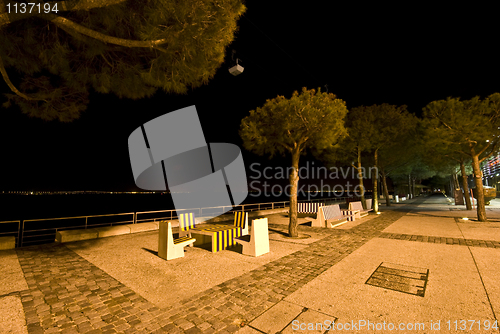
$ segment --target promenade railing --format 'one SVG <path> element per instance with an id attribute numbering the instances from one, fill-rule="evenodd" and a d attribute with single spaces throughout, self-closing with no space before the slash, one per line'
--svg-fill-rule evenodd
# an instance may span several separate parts
<path id="1" fill-rule="evenodd" d="M 54 242 L 57 231 L 76 229 L 132 224 L 177 219 L 179 214 L 183 212 L 194 212 L 196 216 L 200 217 L 217 215 L 226 212 L 244 211 L 249 212 L 285 208 L 289 205 L 289 201 L 281 201 L 277 202 L 272 202 L 248 204 L 242 204 L 235 206 L 227 206 L 211 207 L 191 209 L 149 211 L 120 213 L 114 214 L 96 215 L 52 218 L 33 219 L 10 221 L 0 221 L 0 236 L 16 236 L 16 247 L 20 247 L 38 244 L 50 243 Z M 334 197 L 329 198 L 306 200 L 300 200 L 297 202 L 322 202 L 326 204 L 339 204 L 348 202 L 348 197 Z"/>

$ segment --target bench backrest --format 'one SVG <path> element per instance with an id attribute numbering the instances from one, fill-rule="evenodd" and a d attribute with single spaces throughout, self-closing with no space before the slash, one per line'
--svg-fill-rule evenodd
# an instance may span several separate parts
<path id="1" fill-rule="evenodd" d="M 319 207 L 322 206 L 324 206 L 324 203 L 298 203 L 298 207 L 297 212 L 300 213 L 315 213 L 317 212 Z"/>
<path id="2" fill-rule="evenodd" d="M 342 214 L 340 210 L 339 204 L 334 205 L 324 206 L 323 206 L 322 210 L 323 210 L 324 219 L 327 220 L 332 219 L 337 217 L 342 216 Z"/>
<path id="3" fill-rule="evenodd" d="M 239 228 L 239 230 L 242 236 L 247 235 L 248 235 L 249 231 L 248 220 L 248 212 L 244 212 L 239 211 L 235 212 L 234 226 Z"/>
<path id="4" fill-rule="evenodd" d="M 269 245 L 268 218 L 261 218 L 252 221 L 251 242 L 254 243 L 254 256 L 259 256 L 266 253 L 270 252 Z"/>
<path id="5" fill-rule="evenodd" d="M 239 228 L 244 229 L 247 227 L 248 219 L 248 212 L 236 211 L 234 217 L 234 226 Z"/>
<path id="6" fill-rule="evenodd" d="M 366 209 L 368 210 L 372 209 L 372 199 L 366 199 Z"/>
<path id="7" fill-rule="evenodd" d="M 187 231 L 196 227 L 196 225 L 194 213 L 190 212 L 192 213 L 184 213 L 179 215 L 179 226 L 182 232 L 183 231 Z"/>
<path id="8" fill-rule="evenodd" d="M 174 246 L 174 241 L 172 228 L 171 223 L 169 220 L 167 223 L 167 249 L 175 247 Z"/>
<path id="9" fill-rule="evenodd" d="M 349 205 L 349 210 L 360 210 L 360 211 L 364 210 L 362 206 L 362 202 L 361 201 L 358 201 L 354 202 L 350 202 Z"/>

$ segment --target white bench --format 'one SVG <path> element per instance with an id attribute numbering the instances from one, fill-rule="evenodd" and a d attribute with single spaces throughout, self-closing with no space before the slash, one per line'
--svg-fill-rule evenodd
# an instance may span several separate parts
<path id="1" fill-rule="evenodd" d="M 269 247 L 268 218 L 262 218 L 260 219 L 252 220 L 251 234 L 240 237 L 234 239 L 235 242 L 242 245 L 242 254 L 256 257 L 267 253 L 270 251 Z"/>
<path id="2" fill-rule="evenodd" d="M 170 260 L 178 258 L 184 257 L 184 247 L 191 244 L 197 239 L 186 236 L 175 239 L 173 237 L 171 222 L 164 221 L 160 221 L 159 226 L 158 252 L 158 256 L 166 260 Z"/>
<path id="3" fill-rule="evenodd" d="M 373 209 L 363 209 L 362 202 L 360 201 L 356 201 L 358 202 L 350 202 L 349 205 L 349 210 L 358 211 L 359 211 L 358 215 L 360 216 L 358 217 L 356 214 L 356 218 L 360 218 L 363 217 L 367 216 L 369 211 L 373 211 Z"/>
<path id="4" fill-rule="evenodd" d="M 354 221 L 355 217 L 355 213 L 347 210 L 340 210 L 339 204 L 334 205 L 324 206 L 319 207 L 317 218 L 312 221 L 311 226 L 314 227 L 324 227 L 333 228 L 348 222 L 349 221 Z"/>
<path id="5" fill-rule="evenodd" d="M 319 209 L 319 207 L 324 206 L 324 203 L 298 203 L 297 206 L 297 217 L 309 217 L 313 215 L 317 218 L 317 214 Z"/>

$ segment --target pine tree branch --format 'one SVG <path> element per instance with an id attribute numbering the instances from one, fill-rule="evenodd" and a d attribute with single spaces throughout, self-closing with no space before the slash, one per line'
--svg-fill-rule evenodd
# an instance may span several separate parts
<path id="1" fill-rule="evenodd" d="M 290 152 L 294 151 L 292 150 L 294 149 L 290 146 L 284 143 L 281 143 L 281 144 L 284 148 Z"/>
<path id="2" fill-rule="evenodd" d="M 460 162 L 462 161 L 460 160 L 464 158 L 459 159 L 455 158 L 454 156 L 445 154 L 444 156 L 445 156 L 451 159 L 452 160 L 457 161 L 455 162 Z"/>
<path id="3" fill-rule="evenodd" d="M 101 8 L 125 2 L 127 0 L 80 0 L 76 1 L 61 1 L 49 2 L 51 10 L 53 8 L 57 8 L 58 12 L 84 10 L 88 11 L 88 10 L 96 8 Z M 0 0 L 0 28 L 13 22 L 35 16 L 43 16 L 48 14 L 38 12 L 38 7 L 36 10 L 32 10 L 31 14 L 27 9 L 26 13 L 21 13 L 19 9 L 14 11 L 14 4 L 19 5 L 19 2 L 13 1 Z M 30 0 L 30 2 L 43 5 L 43 2 L 38 0 Z M 7 4 L 10 4 L 10 14 L 8 11 Z"/>
<path id="4" fill-rule="evenodd" d="M 125 39 L 115 37 L 103 34 L 93 30 L 85 27 L 79 24 L 65 18 L 52 14 L 48 14 L 41 17 L 50 21 L 60 28 L 68 28 L 81 34 L 101 41 L 106 43 L 118 45 L 126 47 L 153 48 L 157 49 L 163 52 L 166 52 L 166 50 L 158 46 L 167 43 L 166 39 L 153 40 L 147 41 L 141 41 Z"/>
<path id="5" fill-rule="evenodd" d="M 480 151 L 479 150 L 478 156 L 480 156 L 488 149 L 489 145 L 484 146 Z"/>
<path id="6" fill-rule="evenodd" d="M 466 152 L 462 150 L 459 150 L 455 152 L 457 152 L 463 154 L 467 156 L 470 156 L 470 152 Z"/>
<path id="7" fill-rule="evenodd" d="M 11 81 L 8 75 L 4 66 L 2 58 L 0 56 L 0 73 L 1 73 L 4 80 L 12 91 L 13 92 L 20 97 L 21 97 L 27 100 L 36 101 L 43 101 L 47 102 L 46 100 L 42 99 L 33 98 L 19 91 Z"/>
<path id="8" fill-rule="evenodd" d="M 306 127 L 307 133 L 309 130 L 308 125 L 306 119 L 303 117 L 302 112 L 307 106 L 309 106 L 310 103 L 307 103 L 306 106 L 305 106 L 299 111 L 296 110 L 295 113 L 302 121 L 304 125 Z"/>
<path id="9" fill-rule="evenodd" d="M 305 147 L 307 143 L 307 141 L 309 138 L 310 137 L 306 136 L 304 137 L 303 137 L 299 140 L 298 145 L 300 151 L 302 151 Z"/>
<path id="10" fill-rule="evenodd" d="M 491 148 L 490 152 L 487 154 L 481 159 L 479 159 L 479 163 L 483 162 L 485 160 L 491 156 L 496 150 L 498 145 L 498 142 L 495 142 Z M 479 154 L 480 157 L 485 151 L 485 149 L 483 149 Z M 486 148 L 488 147 L 487 145 Z"/>

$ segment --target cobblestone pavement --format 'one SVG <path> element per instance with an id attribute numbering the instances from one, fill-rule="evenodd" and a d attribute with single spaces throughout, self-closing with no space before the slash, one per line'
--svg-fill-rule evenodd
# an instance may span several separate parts
<path id="1" fill-rule="evenodd" d="M 381 233 L 379 237 L 381 238 L 396 239 L 400 240 L 413 241 L 433 243 L 453 245 L 457 245 L 479 247 L 500 248 L 500 242 L 491 240 L 466 239 L 462 238 L 451 238 L 430 236 L 420 235 L 398 234 L 392 233 Z"/>
<path id="2" fill-rule="evenodd" d="M 94 265 L 62 245 L 54 244 L 21 248 L 16 251 L 29 288 L 20 293 L 29 333 L 219 333 L 233 333 L 287 296 L 297 290 L 340 261 L 374 237 L 393 237 L 381 231 L 408 212 L 409 206 L 402 206 L 396 210 L 388 211 L 349 230 L 335 230 L 306 227 L 299 227 L 300 232 L 312 230 L 327 234 L 324 238 L 313 243 L 301 250 L 276 260 L 236 278 L 229 280 L 166 309 L 160 309 Z M 286 229 L 284 225 L 270 225 L 274 229 Z M 413 204 L 423 201 L 418 198 Z"/>

